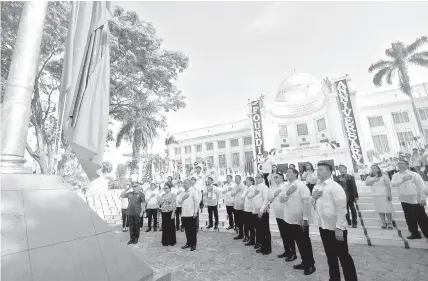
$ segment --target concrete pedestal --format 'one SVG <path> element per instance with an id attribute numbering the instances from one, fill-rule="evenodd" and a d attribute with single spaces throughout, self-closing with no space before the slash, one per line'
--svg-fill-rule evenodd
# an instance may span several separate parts
<path id="1" fill-rule="evenodd" d="M 146 263 L 138 258 L 127 245 L 114 235 L 111 228 L 59 177 L 45 175 L 1 174 L 1 280 L 6 281 L 104 281 L 109 280 L 131 281 L 153 280 L 153 271 Z"/>

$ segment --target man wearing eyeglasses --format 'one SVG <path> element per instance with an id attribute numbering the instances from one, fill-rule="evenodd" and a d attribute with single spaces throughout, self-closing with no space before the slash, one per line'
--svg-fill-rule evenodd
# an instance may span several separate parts
<path id="1" fill-rule="evenodd" d="M 424 191 L 425 186 L 421 176 L 417 173 L 409 170 L 409 165 L 408 161 L 402 159 L 398 161 L 398 166 L 399 172 L 394 174 L 392 177 L 391 186 L 397 188 L 399 193 L 399 199 L 401 203 L 405 217 L 406 222 L 411 235 L 406 238 L 411 239 L 421 239 L 421 235 L 418 229 L 418 225 L 427 239 L 428 237 L 428 218 L 426 212 L 425 213 L 426 197 Z"/>
<path id="2" fill-rule="evenodd" d="M 269 204 L 268 206 L 269 198 L 269 190 L 268 186 L 266 186 L 264 177 L 262 173 L 256 174 L 255 180 L 256 182 L 253 199 L 253 216 L 255 216 L 257 221 L 256 225 L 256 239 L 261 246 L 262 247 L 255 252 L 264 254 L 262 255 L 267 255 L 272 252 L 271 241 L 271 234 L 269 224 Z"/>
<path id="3" fill-rule="evenodd" d="M 332 178 L 333 167 L 328 163 L 324 162 L 320 162 L 317 166 L 317 174 L 320 181 L 314 188 L 312 193 L 311 204 L 313 207 L 314 221 L 319 227 L 320 234 L 328 261 L 330 280 L 341 280 L 338 259 L 341 264 L 345 281 L 357 281 L 357 275 L 354 263 L 348 249 L 347 236 L 347 223 L 345 218 L 346 214 L 347 201 L 346 194 L 342 187 L 336 182 Z"/>

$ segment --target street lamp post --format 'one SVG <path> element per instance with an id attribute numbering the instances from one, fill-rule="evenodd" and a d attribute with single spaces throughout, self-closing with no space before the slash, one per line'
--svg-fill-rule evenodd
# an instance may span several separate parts
<path id="1" fill-rule="evenodd" d="M 1 140 L 0 163 L 0 173 L 14 173 L 18 174 L 27 173 L 32 173 L 31 169 L 24 167 L 25 160 L 24 156 L 31 110 L 31 103 L 35 81 L 38 69 L 41 43 L 43 33 L 44 23 L 48 2 L 44 1 L 32 1 L 30 2 L 25 2 L 21 16 L 13 54 L 6 86 L 4 99 L 1 105 Z"/>

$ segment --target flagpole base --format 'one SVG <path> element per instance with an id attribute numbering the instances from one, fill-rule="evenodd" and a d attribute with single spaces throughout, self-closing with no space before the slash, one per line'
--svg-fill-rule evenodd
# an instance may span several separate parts
<path id="1" fill-rule="evenodd" d="M 26 161 L 24 157 L 15 155 L 0 155 L 0 174 L 30 174 L 32 173 L 32 169 L 28 167 L 24 166 L 24 165 Z"/>

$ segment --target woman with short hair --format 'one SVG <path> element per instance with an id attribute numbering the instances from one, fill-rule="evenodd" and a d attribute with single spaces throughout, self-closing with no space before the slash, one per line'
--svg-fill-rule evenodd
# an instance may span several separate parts
<path id="1" fill-rule="evenodd" d="M 175 220 L 174 220 L 176 208 L 176 195 L 171 192 L 172 185 L 169 181 L 164 184 L 164 193 L 160 199 L 159 203 L 161 207 L 162 219 L 162 246 L 174 246 L 176 243 L 176 239 Z"/>
<path id="2" fill-rule="evenodd" d="M 391 184 L 388 176 L 382 172 L 380 168 L 376 163 L 371 166 L 371 174 L 367 177 L 366 182 L 366 186 L 370 186 L 374 202 L 375 211 L 378 212 L 382 222 L 381 229 L 393 229 L 392 218 L 393 209 L 392 200 Z M 387 218 L 388 222 L 385 221 L 385 217 Z"/>

